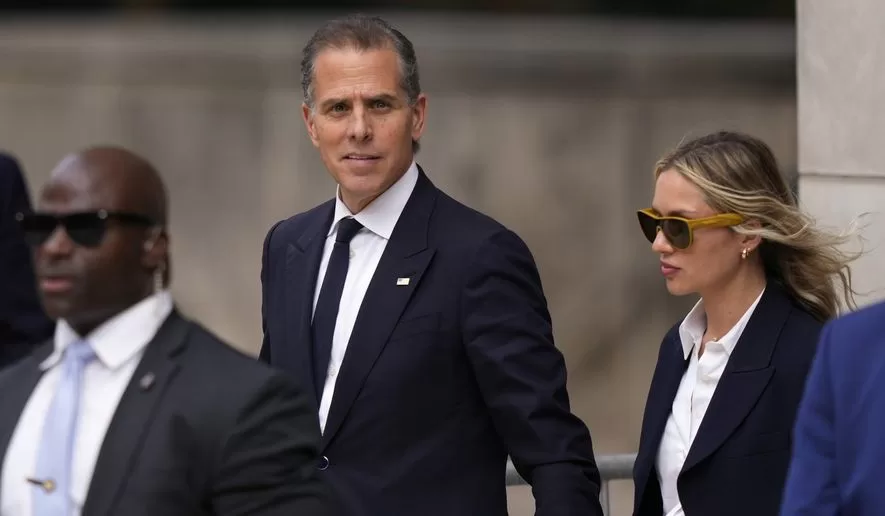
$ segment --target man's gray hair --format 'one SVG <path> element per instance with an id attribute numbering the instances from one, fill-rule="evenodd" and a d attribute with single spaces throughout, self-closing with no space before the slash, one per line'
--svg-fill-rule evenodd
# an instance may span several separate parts
<path id="1" fill-rule="evenodd" d="M 355 14 L 342 18 L 328 21 L 315 32 L 302 51 L 301 72 L 301 82 L 305 102 L 312 110 L 314 106 L 314 97 L 313 84 L 315 72 L 315 62 L 318 54 L 327 49 L 354 49 L 360 51 L 383 49 L 389 48 L 395 51 L 399 59 L 400 69 L 400 85 L 406 95 L 410 107 L 416 103 L 421 92 L 417 59 L 412 43 L 400 32 L 380 17 L 360 14 Z M 418 143 L 414 140 L 413 148 L 417 153 Z"/>
<path id="2" fill-rule="evenodd" d="M 399 58 L 401 71 L 401 87 L 405 91 L 410 105 L 415 103 L 421 91 L 420 86 L 417 60 L 412 43 L 400 32 L 380 17 L 357 14 L 327 22 L 315 32 L 303 50 L 301 65 L 303 94 L 307 104 L 313 106 L 313 89 L 314 67 L 317 55 L 324 50 L 332 48 L 337 49 L 346 49 L 351 48 L 361 51 L 389 48 L 395 51 Z"/>

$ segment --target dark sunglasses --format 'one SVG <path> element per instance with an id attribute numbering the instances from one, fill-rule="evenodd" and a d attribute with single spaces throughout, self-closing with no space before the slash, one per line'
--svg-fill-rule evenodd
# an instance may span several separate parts
<path id="1" fill-rule="evenodd" d="M 133 213 L 100 210 L 92 212 L 81 212 L 62 215 L 58 215 L 43 213 L 17 213 L 16 218 L 22 229 L 28 244 L 35 247 L 43 245 L 54 232 L 59 225 L 63 226 L 68 236 L 75 244 L 85 247 L 94 247 L 99 246 L 105 235 L 109 221 L 115 221 L 122 224 L 149 227 L 155 225 L 155 221 L 146 216 Z"/>
<path id="2" fill-rule="evenodd" d="M 662 232 L 672 247 L 683 250 L 691 246 L 693 239 L 693 233 L 695 229 L 706 228 L 718 228 L 735 226 L 741 224 L 744 220 L 740 215 L 729 213 L 715 215 L 710 217 L 691 219 L 673 216 L 662 216 L 657 214 L 651 208 L 637 211 L 640 226 L 644 235 L 650 243 L 654 243 L 658 230 Z"/>

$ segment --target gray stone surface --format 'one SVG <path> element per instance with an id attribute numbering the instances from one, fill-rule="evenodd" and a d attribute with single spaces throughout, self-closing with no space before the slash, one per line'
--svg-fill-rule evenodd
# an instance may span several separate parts
<path id="1" fill-rule="evenodd" d="M 868 252 L 854 265 L 854 279 L 857 289 L 865 293 L 859 299 L 864 304 L 885 298 L 885 269 L 882 265 L 885 254 L 885 213 L 885 146 L 881 143 L 885 129 L 885 99 L 880 91 L 885 78 L 885 55 L 882 50 L 885 40 L 881 22 L 885 17 L 885 4 L 876 0 L 847 0 L 836 2 L 825 0 L 803 0 L 797 3 L 798 67 L 798 157 L 800 176 L 800 194 L 806 208 L 822 223 L 837 229 L 846 228 L 862 214 L 864 247 Z"/>
<path id="2" fill-rule="evenodd" d="M 885 229 L 885 177 L 868 176 L 848 177 L 837 175 L 824 176 L 803 173 L 800 177 L 800 193 L 806 209 L 813 214 L 818 221 L 835 231 L 848 231 L 857 225 L 854 238 L 845 248 L 849 250 L 863 250 L 864 254 L 852 266 L 854 288 L 858 293 L 857 299 L 859 306 L 885 298 Z"/>
<path id="3" fill-rule="evenodd" d="M 885 98 L 882 94 L 882 82 L 885 77 L 885 57 L 881 51 L 885 46 L 885 33 L 882 29 L 885 18 L 885 3 L 875 0 L 801 0 L 797 2 L 798 42 L 799 163 L 802 171 L 843 175 L 871 175 L 884 177 L 882 136 L 885 132 Z"/>

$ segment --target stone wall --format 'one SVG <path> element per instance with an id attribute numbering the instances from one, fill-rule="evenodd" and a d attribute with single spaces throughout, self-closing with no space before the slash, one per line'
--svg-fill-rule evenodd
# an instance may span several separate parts
<path id="1" fill-rule="evenodd" d="M 862 224 L 865 253 L 854 266 L 854 282 L 862 305 L 885 298 L 885 220 L 882 213 L 885 206 L 885 148 L 881 140 L 885 131 L 885 102 L 881 86 L 885 80 L 885 56 L 881 53 L 885 41 L 880 22 L 885 14 L 885 4 L 874 0 L 848 0 L 837 2 L 822 0 L 804 0 L 798 3 L 798 125 L 800 192 L 806 207 L 824 223 L 835 228 L 848 228 L 853 221 Z"/>

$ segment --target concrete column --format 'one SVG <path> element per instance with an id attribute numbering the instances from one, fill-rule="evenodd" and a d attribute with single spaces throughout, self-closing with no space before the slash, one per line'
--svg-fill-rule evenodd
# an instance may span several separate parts
<path id="1" fill-rule="evenodd" d="M 863 219 L 867 225 L 862 232 L 868 252 L 853 267 L 856 290 L 868 292 L 857 300 L 864 304 L 885 298 L 885 158 L 885 33 L 882 29 L 885 18 L 885 4 L 879 0 L 797 0 L 798 70 L 798 140 L 799 188 L 801 203 L 824 224 L 842 228 L 863 212 L 871 213 Z"/>

